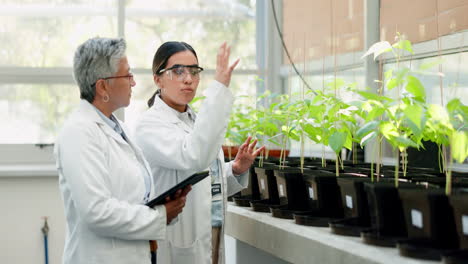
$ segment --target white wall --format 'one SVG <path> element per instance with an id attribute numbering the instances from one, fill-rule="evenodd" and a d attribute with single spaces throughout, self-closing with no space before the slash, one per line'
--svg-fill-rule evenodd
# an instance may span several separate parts
<path id="1" fill-rule="evenodd" d="M 58 176 L 43 177 L 39 176 L 25 177 L 20 176 L 10 177 L 0 176 L 0 263 L 45 263 L 44 256 L 44 247 L 41 229 L 44 223 L 43 216 L 48 216 L 49 232 L 49 263 L 62 263 L 62 256 L 65 233 L 65 222 L 63 205 L 58 186 Z"/>

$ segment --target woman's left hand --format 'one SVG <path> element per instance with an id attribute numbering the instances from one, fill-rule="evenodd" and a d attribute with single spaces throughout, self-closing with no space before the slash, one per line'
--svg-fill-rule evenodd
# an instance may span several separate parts
<path id="1" fill-rule="evenodd" d="M 245 142 L 239 147 L 239 149 L 232 166 L 233 173 L 236 175 L 239 175 L 245 172 L 250 168 L 253 163 L 255 159 L 265 148 L 265 145 L 260 148 L 256 150 L 255 149 L 256 143 L 257 145 L 257 140 L 255 140 L 251 143 L 250 144 L 251 139 L 250 135 Z"/>

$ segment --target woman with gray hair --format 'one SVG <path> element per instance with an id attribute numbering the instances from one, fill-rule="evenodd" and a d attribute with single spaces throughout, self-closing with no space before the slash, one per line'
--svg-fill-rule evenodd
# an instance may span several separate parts
<path id="1" fill-rule="evenodd" d="M 163 239 L 166 235 L 166 227 L 182 210 L 190 187 L 178 193 L 174 200 L 168 200 L 165 205 L 157 206 L 153 209 L 144 205 L 153 195 L 151 171 L 141 152 L 133 143 L 125 129 L 112 113 L 116 110 L 129 105 L 132 87 L 136 85 L 125 54 L 126 45 L 124 39 L 93 38 L 79 46 L 74 57 L 74 76 L 80 90 L 81 103 L 66 121 L 56 141 L 55 150 L 56 163 L 59 175 L 59 184 L 64 203 L 67 223 L 66 238 L 63 259 L 63 263 L 150 263 L 149 240 Z"/>

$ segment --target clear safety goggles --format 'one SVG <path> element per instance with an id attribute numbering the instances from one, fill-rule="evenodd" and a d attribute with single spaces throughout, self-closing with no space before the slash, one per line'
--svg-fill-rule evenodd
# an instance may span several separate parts
<path id="1" fill-rule="evenodd" d="M 159 73 L 163 73 L 165 72 L 169 75 L 171 80 L 175 79 L 179 81 L 180 81 L 184 80 L 189 74 L 191 78 L 195 80 L 199 80 L 200 78 L 200 73 L 204 70 L 203 68 L 198 66 L 199 65 L 183 65 L 177 64 L 173 66 L 172 67 L 160 70 Z"/>

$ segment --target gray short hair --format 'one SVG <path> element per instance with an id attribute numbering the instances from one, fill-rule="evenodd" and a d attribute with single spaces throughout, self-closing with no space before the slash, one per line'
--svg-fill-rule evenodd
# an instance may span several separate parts
<path id="1" fill-rule="evenodd" d="M 100 38 L 96 37 L 88 40 L 79 46 L 75 52 L 73 64 L 74 73 L 74 77 L 80 89 L 80 98 L 84 99 L 91 103 L 93 102 L 96 93 L 95 84 L 99 79 L 113 76 L 118 70 L 119 62 L 121 58 L 125 57 L 126 44 L 124 39 L 120 38 Z"/>

